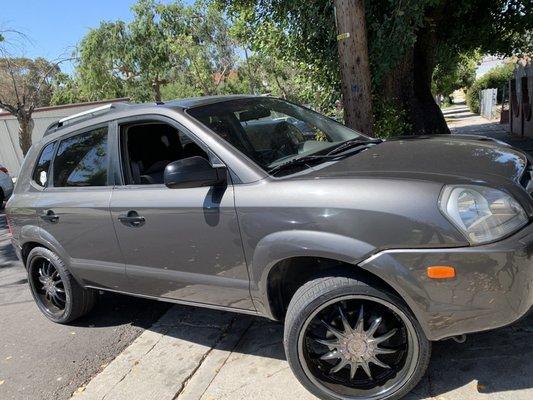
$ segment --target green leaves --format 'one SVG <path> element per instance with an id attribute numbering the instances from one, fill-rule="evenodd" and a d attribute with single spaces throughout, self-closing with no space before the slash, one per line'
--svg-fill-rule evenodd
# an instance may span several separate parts
<path id="1" fill-rule="evenodd" d="M 181 1 L 167 4 L 149 0 L 139 0 L 132 8 L 135 17 L 129 24 L 122 21 L 102 22 L 99 28 L 91 30 L 79 45 L 80 60 L 76 70 L 81 93 L 89 99 L 129 96 L 134 101 L 161 100 L 162 96 L 183 97 L 191 93 L 199 95 L 216 94 L 223 87 L 223 83 L 236 64 L 236 49 L 227 21 L 222 13 L 212 4 L 200 1 L 191 6 L 185 6 Z M 172 85 L 171 89 L 166 90 L 165 85 Z"/>
<path id="2" fill-rule="evenodd" d="M 512 78 L 514 70 L 516 66 L 512 61 L 505 64 L 494 68 L 493 68 L 476 80 L 468 90 L 466 96 L 466 102 L 472 112 L 477 113 L 479 112 L 479 95 L 481 90 L 492 88 L 498 89 L 498 101 L 501 101 L 502 89 L 507 86 L 510 79 Z"/>

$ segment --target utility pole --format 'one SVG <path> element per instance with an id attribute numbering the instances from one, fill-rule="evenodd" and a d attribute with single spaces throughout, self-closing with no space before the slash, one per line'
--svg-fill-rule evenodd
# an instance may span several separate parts
<path id="1" fill-rule="evenodd" d="M 372 135 L 373 118 L 371 96 L 371 80 L 366 28 L 364 0 L 334 0 L 335 12 L 338 36 L 337 36 L 343 100 L 345 124 L 368 135 Z"/>

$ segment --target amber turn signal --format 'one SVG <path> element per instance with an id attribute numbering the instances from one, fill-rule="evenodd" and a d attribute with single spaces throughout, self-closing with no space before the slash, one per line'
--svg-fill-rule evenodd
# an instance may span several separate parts
<path id="1" fill-rule="evenodd" d="M 451 266 L 431 266 L 427 268 L 427 275 L 429 278 L 436 279 L 448 279 L 456 277 L 455 268 Z"/>

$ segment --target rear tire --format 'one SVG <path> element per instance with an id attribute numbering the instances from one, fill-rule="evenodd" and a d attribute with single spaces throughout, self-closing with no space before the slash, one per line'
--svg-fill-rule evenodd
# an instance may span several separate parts
<path id="1" fill-rule="evenodd" d="M 404 396 L 414 388 L 426 371 L 430 358 L 431 346 L 415 317 L 403 301 L 394 294 L 373 284 L 347 277 L 338 276 L 318 278 L 308 282 L 298 289 L 290 302 L 285 320 L 284 345 L 288 362 L 297 379 L 312 393 L 322 399 L 333 400 L 396 400 Z"/>
<path id="2" fill-rule="evenodd" d="M 96 299 L 96 291 L 89 289 L 84 289 L 74 278 L 67 269 L 64 263 L 58 255 L 48 249 L 41 247 L 36 247 L 30 251 L 26 263 L 30 288 L 35 301 L 40 310 L 47 318 L 56 323 L 65 324 L 71 322 L 80 317 L 88 313 L 94 306 Z"/>

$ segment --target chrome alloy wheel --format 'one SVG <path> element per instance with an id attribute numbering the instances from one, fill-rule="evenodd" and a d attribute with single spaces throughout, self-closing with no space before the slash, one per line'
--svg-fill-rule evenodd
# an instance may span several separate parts
<path id="1" fill-rule="evenodd" d="M 382 299 L 361 295 L 351 295 L 329 301 L 321 306 L 307 318 L 299 337 L 299 360 L 306 374 L 310 380 L 334 398 L 343 399 L 384 399 L 396 392 L 409 380 L 415 369 L 419 350 L 415 336 L 416 332 L 409 318 L 396 306 Z"/>

